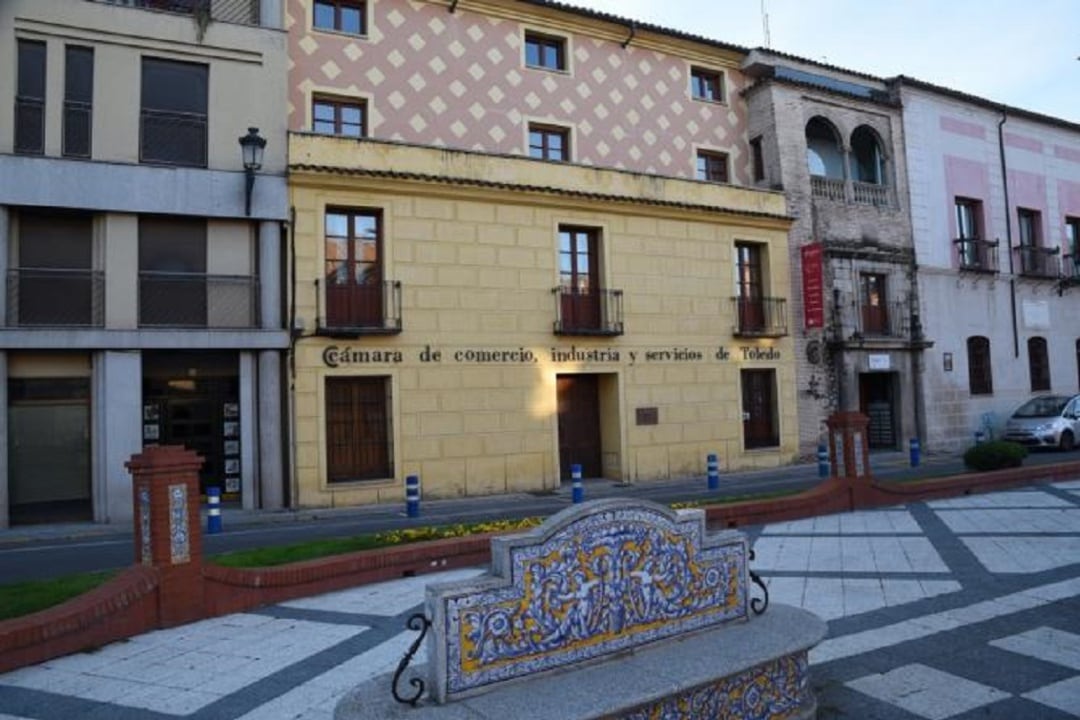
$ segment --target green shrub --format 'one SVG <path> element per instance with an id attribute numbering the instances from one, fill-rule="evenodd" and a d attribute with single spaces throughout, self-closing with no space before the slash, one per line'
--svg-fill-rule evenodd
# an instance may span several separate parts
<path id="1" fill-rule="evenodd" d="M 965 466 L 970 469 L 984 471 L 1021 466 L 1023 460 L 1028 454 L 1028 450 L 1023 446 L 1016 443 L 1005 441 L 992 441 L 970 447 L 965 453 L 963 458 Z"/>

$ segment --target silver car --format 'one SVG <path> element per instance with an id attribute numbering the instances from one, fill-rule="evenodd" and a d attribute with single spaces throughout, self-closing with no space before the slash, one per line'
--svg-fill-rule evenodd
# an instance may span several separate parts
<path id="1" fill-rule="evenodd" d="M 1033 398 L 1027 401 L 1016 410 L 1006 423 L 1004 439 L 1033 447 L 1057 447 L 1063 450 L 1072 450 L 1080 439 L 1080 395 L 1067 396 L 1061 395 L 1047 395 Z"/>

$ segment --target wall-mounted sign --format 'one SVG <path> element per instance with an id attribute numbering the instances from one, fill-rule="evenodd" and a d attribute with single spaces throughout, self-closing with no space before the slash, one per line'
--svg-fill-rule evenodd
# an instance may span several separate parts
<path id="1" fill-rule="evenodd" d="M 800 247 L 803 290 L 804 322 L 806 329 L 824 328 L 825 308 L 823 266 L 823 247 L 821 243 L 813 243 Z"/>
<path id="2" fill-rule="evenodd" d="M 872 371 L 886 371 L 891 369 L 891 360 L 889 354 L 870 354 L 868 357 L 868 369 Z"/>
<path id="3" fill-rule="evenodd" d="M 943 368 L 945 372 L 953 372 L 953 354 L 950 352 L 945 352 L 943 355 Z"/>
<path id="4" fill-rule="evenodd" d="M 640 408 L 636 408 L 636 424 L 640 426 L 658 425 L 658 407 L 642 407 Z"/>

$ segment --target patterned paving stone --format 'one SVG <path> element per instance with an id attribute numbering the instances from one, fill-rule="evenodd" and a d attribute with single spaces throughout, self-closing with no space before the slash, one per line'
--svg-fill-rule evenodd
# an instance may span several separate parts
<path id="1" fill-rule="evenodd" d="M 1059 710 L 1074 717 L 1080 717 L 1080 675 L 1024 694 L 1023 697 L 1046 706 Z"/>
<path id="2" fill-rule="evenodd" d="M 910 664 L 883 674 L 869 675 L 847 683 L 848 687 L 903 709 L 928 720 L 945 720 L 991 703 L 1011 697 L 1008 693 L 920 664 Z"/>
<path id="3" fill-rule="evenodd" d="M 989 644 L 1009 651 L 1036 658 L 1080 671 L 1080 635 L 1044 626 L 1019 634 L 993 641 Z M 1076 699 L 1080 702 L 1080 696 Z"/>

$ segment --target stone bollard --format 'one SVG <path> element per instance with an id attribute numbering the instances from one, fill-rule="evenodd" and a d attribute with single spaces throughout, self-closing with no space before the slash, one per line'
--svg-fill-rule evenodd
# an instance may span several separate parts
<path id="1" fill-rule="evenodd" d="M 202 543 L 200 521 L 199 471 L 204 459 L 196 453 L 181 446 L 149 446 L 141 453 L 132 456 L 125 466 L 131 474 L 134 499 L 134 518 L 135 562 L 156 568 L 160 577 L 158 592 L 158 620 L 162 627 L 180 625 L 203 617 Z"/>

